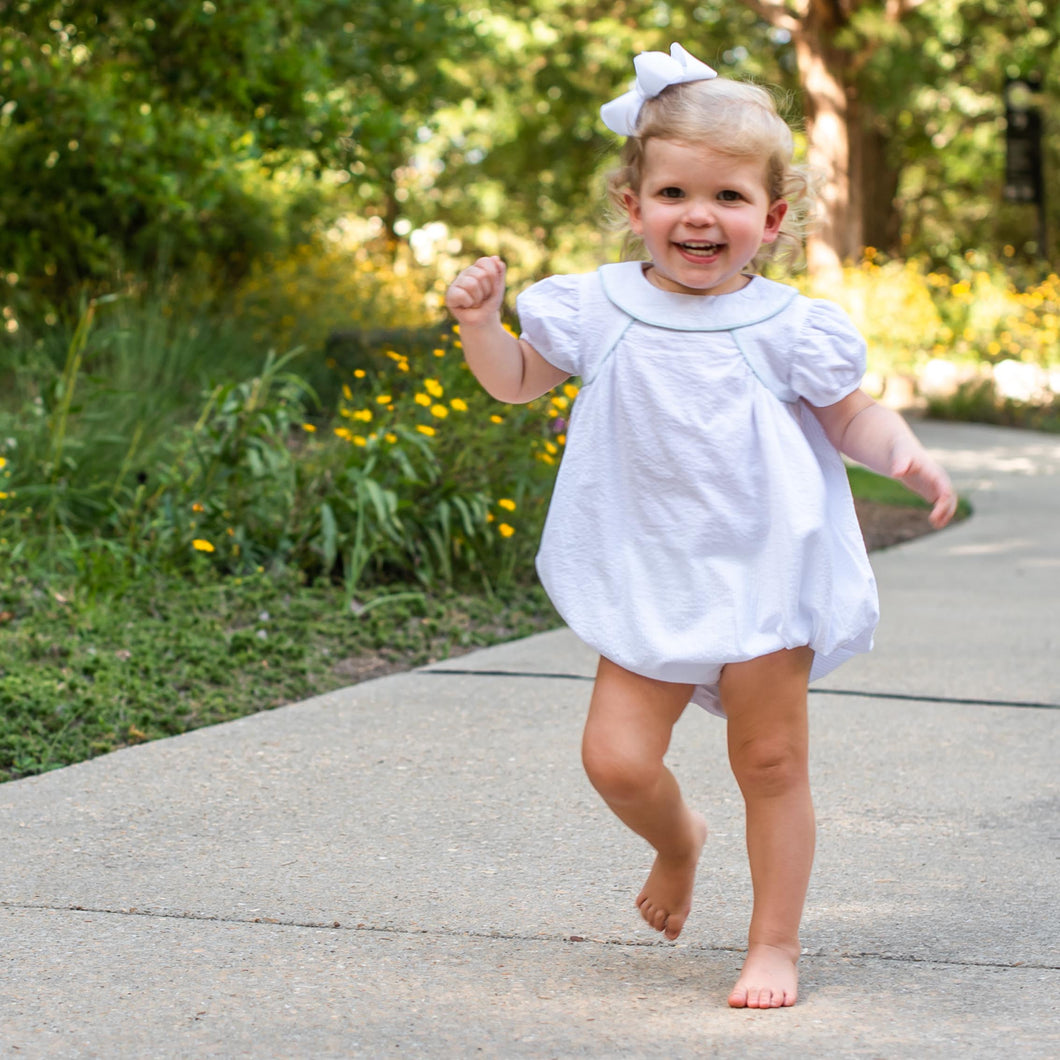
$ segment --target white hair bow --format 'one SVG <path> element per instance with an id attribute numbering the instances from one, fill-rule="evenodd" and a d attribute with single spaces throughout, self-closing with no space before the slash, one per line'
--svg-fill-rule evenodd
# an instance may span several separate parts
<path id="1" fill-rule="evenodd" d="M 717 72 L 707 65 L 689 54 L 679 43 L 673 43 L 669 55 L 663 52 L 643 52 L 635 57 L 636 82 L 634 88 L 601 107 L 601 118 L 610 130 L 621 135 L 633 135 L 641 108 L 645 100 L 655 97 L 665 88 L 671 85 L 717 78 Z"/>

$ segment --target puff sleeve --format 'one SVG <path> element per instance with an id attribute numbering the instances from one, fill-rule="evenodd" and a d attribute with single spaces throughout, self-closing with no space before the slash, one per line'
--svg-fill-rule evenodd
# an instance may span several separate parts
<path id="1" fill-rule="evenodd" d="M 581 375 L 581 363 L 583 352 L 580 303 L 581 275 L 551 277 L 534 284 L 517 296 L 516 309 L 522 331 L 521 337 L 531 344 L 544 359 L 573 376 Z"/>
<path id="2" fill-rule="evenodd" d="M 790 381 L 794 391 L 813 406 L 824 407 L 840 401 L 859 386 L 866 367 L 866 343 L 846 313 L 837 305 L 825 300 L 813 300 L 795 345 Z"/>

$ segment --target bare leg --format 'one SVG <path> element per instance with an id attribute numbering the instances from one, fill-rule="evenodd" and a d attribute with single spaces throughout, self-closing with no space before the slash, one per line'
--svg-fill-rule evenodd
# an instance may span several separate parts
<path id="1" fill-rule="evenodd" d="M 636 901 L 644 920 L 673 940 L 679 936 L 690 910 L 696 867 L 706 836 L 706 821 L 686 806 L 676 781 L 663 762 L 673 727 L 690 699 L 692 687 L 656 681 L 636 675 L 601 658 L 583 739 L 583 761 L 590 780 L 617 817 L 656 849 L 655 863 Z"/>
<path id="2" fill-rule="evenodd" d="M 730 762 L 745 800 L 747 843 L 754 897 L 747 958 L 728 1002 L 733 1007 L 772 1008 L 793 1005 L 797 998 L 797 963 L 800 952 L 799 929 L 812 864 L 815 841 L 815 823 L 809 784 L 808 751 L 807 686 L 813 652 L 806 648 L 775 653 L 762 658 L 724 667 L 720 683 L 721 702 L 727 713 Z"/>

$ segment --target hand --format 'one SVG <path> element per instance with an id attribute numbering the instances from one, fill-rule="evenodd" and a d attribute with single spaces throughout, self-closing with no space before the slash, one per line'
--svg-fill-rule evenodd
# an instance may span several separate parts
<path id="1" fill-rule="evenodd" d="M 453 314 L 461 325 L 475 325 L 499 318 L 504 297 L 506 266 L 498 256 L 479 258 L 474 264 L 460 273 L 447 290 L 445 302 L 447 307 Z"/>
<path id="2" fill-rule="evenodd" d="M 955 514 L 957 503 L 957 495 L 945 470 L 923 450 L 915 440 L 899 439 L 892 452 L 892 462 L 890 474 L 933 505 L 929 520 L 933 528 L 940 529 L 948 524 Z"/>

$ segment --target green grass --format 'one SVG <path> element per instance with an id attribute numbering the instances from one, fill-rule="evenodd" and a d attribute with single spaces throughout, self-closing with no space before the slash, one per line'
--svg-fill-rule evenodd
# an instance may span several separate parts
<path id="1" fill-rule="evenodd" d="M 0 781 L 36 774 L 127 746 L 192 730 L 319 694 L 380 673 L 425 664 L 466 650 L 552 628 L 558 621 L 540 588 L 513 590 L 490 599 L 451 592 L 434 595 L 417 590 L 393 589 L 348 602 L 344 590 L 279 582 L 265 575 L 195 584 L 160 578 L 109 599 L 82 599 L 24 581 L 3 593 L 0 634 Z"/>
<path id="2" fill-rule="evenodd" d="M 888 505 L 913 507 L 926 509 L 930 507 L 924 500 L 897 481 L 877 474 L 859 466 L 849 466 L 847 469 L 852 491 L 857 498 Z"/>
<path id="3" fill-rule="evenodd" d="M 847 471 L 853 494 L 860 499 L 891 506 L 908 507 L 927 510 L 932 506 L 898 481 L 879 475 L 860 466 L 848 466 Z M 972 511 L 967 501 L 962 498 L 958 502 L 956 520 L 966 518 Z"/>

